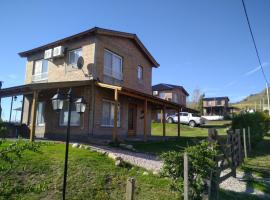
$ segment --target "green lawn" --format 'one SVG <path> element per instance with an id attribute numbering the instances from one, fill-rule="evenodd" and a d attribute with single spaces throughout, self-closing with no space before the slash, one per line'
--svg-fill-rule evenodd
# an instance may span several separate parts
<path id="1" fill-rule="evenodd" d="M 213 122 L 208 122 L 204 125 L 200 127 L 196 127 L 192 128 L 187 125 L 180 124 L 180 135 L 186 137 L 206 137 L 208 134 L 208 128 L 215 128 L 217 129 L 219 134 L 222 135 L 226 134 L 226 128 L 229 126 L 230 122 L 231 121 L 211 121 Z M 152 123 L 152 127 L 151 134 L 154 136 L 162 136 L 163 134 L 163 127 L 162 123 Z M 177 136 L 177 124 L 172 124 L 166 123 L 166 136 Z"/>
<path id="2" fill-rule="evenodd" d="M 195 145 L 200 141 L 207 138 L 208 134 L 208 128 L 217 128 L 219 135 L 225 136 L 226 132 L 226 129 L 230 123 L 230 121 L 218 121 L 214 122 L 211 122 L 201 127 L 192 128 L 186 125 L 181 124 L 180 133 L 181 138 L 175 138 L 164 141 L 160 141 L 140 142 L 130 142 L 134 147 L 137 151 L 145 152 L 157 155 L 159 155 L 164 152 L 174 150 L 178 151 L 182 151 L 186 146 L 191 145 Z M 152 123 L 152 136 L 162 136 L 162 132 L 163 128 L 162 123 Z M 177 124 L 166 124 L 166 136 L 177 136 Z"/>
<path id="3" fill-rule="evenodd" d="M 70 154 L 68 173 L 67 199 L 98 199 L 102 200 L 111 199 L 124 199 L 125 195 L 125 185 L 128 177 L 135 177 L 136 181 L 136 199 L 177 199 L 177 195 L 169 190 L 169 180 L 155 176 L 151 174 L 145 176 L 141 174 L 145 171 L 137 167 L 129 168 L 121 168 L 115 167 L 114 162 L 106 156 L 98 153 L 87 150 L 70 148 Z M 64 144 L 51 144 L 41 147 L 41 153 L 27 152 L 19 162 L 15 165 L 13 169 L 8 172 L 0 172 L 0 199 L 23 199 L 27 200 L 38 199 L 61 199 L 62 182 L 64 158 Z"/>

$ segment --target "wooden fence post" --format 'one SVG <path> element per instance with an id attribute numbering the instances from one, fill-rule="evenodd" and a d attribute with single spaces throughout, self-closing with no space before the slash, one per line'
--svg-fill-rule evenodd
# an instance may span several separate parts
<path id="1" fill-rule="evenodd" d="M 188 162 L 188 156 L 186 152 L 184 154 L 184 200 L 188 200 L 188 183 L 189 185 L 188 180 L 188 167 L 189 169 Z"/>
<path id="2" fill-rule="evenodd" d="M 243 138 L 244 150 L 245 158 L 247 158 L 247 152 L 246 139 L 246 130 L 247 129 L 243 128 Z"/>
<path id="3" fill-rule="evenodd" d="M 126 200 L 134 200 L 134 196 L 135 184 L 135 179 L 133 178 L 128 178 L 126 188 Z"/>
<path id="4" fill-rule="evenodd" d="M 240 129 L 236 129 L 235 132 L 237 140 L 238 146 L 238 164 L 239 166 L 242 160 L 242 151 L 241 138 L 241 134 L 239 133 L 241 133 Z"/>
<path id="5" fill-rule="evenodd" d="M 250 127 L 248 127 L 248 139 L 249 151 L 251 151 L 251 144 L 250 131 Z"/>

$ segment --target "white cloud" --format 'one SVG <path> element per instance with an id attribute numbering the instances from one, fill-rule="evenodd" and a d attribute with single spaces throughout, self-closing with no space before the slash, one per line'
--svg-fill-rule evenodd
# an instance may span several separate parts
<path id="1" fill-rule="evenodd" d="M 260 70 L 261 70 L 261 66 L 257 66 L 252 69 L 242 74 L 242 77 L 246 77 L 250 76 Z M 240 80 L 235 80 L 231 81 L 229 83 L 225 84 L 224 88 L 226 88 L 234 85 Z M 267 62 L 263 62 L 262 65 L 263 68 L 270 65 L 269 64 L 268 62 Z"/>
<path id="2" fill-rule="evenodd" d="M 249 71 L 243 74 L 245 76 L 249 76 L 253 74 L 261 69 L 261 66 L 258 66 Z M 263 69 L 264 67 L 269 65 L 269 63 L 265 62 L 263 63 L 262 64 Z"/>

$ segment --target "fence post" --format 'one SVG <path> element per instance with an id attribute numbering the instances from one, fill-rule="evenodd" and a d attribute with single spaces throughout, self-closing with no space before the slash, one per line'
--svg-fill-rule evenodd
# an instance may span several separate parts
<path id="1" fill-rule="evenodd" d="M 133 178 L 128 178 L 126 188 L 126 200 L 133 200 L 134 198 L 135 181 L 135 179 Z"/>
<path id="2" fill-rule="evenodd" d="M 251 144 L 250 131 L 250 127 L 248 127 L 248 139 L 249 151 L 251 151 Z"/>
<path id="3" fill-rule="evenodd" d="M 240 129 L 236 129 L 235 131 L 238 142 L 237 141 L 238 145 L 238 164 L 239 166 L 242 160 L 242 151 L 241 138 Z"/>
<path id="4" fill-rule="evenodd" d="M 186 152 L 184 154 L 184 200 L 188 200 L 188 183 L 189 185 L 188 180 L 188 156 Z"/>
<path id="5" fill-rule="evenodd" d="M 246 130 L 247 129 L 243 128 L 243 138 L 244 146 L 244 150 L 245 158 L 247 158 L 247 152 L 246 139 Z"/>

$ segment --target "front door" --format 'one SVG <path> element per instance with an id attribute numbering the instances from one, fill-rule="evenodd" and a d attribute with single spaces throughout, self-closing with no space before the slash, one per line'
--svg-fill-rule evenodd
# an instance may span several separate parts
<path id="1" fill-rule="evenodd" d="M 135 136 L 136 134 L 136 126 L 137 110 L 137 106 L 134 104 L 129 104 L 128 109 L 128 136 Z"/>

